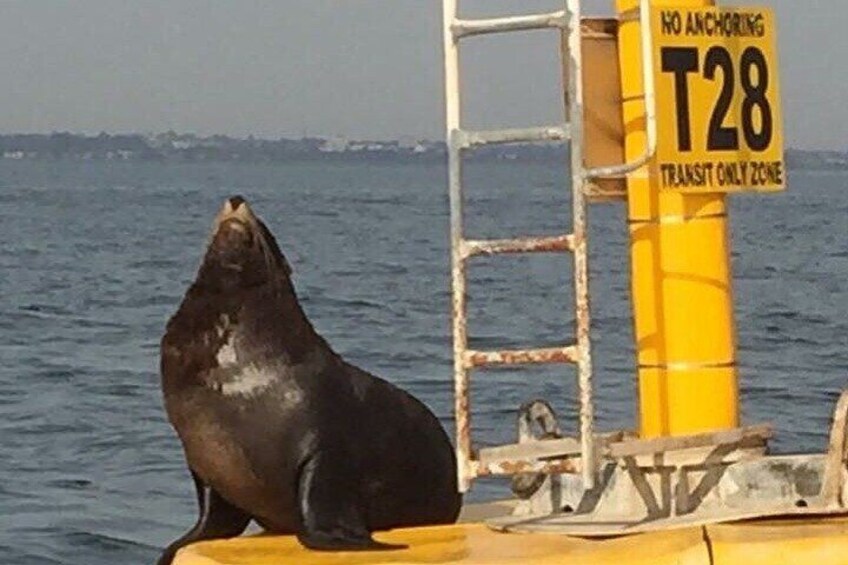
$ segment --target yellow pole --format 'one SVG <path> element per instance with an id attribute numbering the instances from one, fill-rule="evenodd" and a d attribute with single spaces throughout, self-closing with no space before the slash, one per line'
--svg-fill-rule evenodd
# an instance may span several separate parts
<path id="1" fill-rule="evenodd" d="M 632 292 L 638 364 L 640 431 L 642 437 L 682 435 L 738 426 L 738 393 L 727 217 L 724 194 L 681 195 L 660 192 L 658 179 L 649 179 L 645 168 L 628 179 L 628 216 L 631 248 Z M 622 19 L 619 38 L 626 154 L 629 161 L 638 158 L 645 148 L 645 128 L 638 10 L 639 0 L 615 0 Z M 676 7 L 697 7 L 713 5 L 712 0 L 661 0 L 653 4 Z M 660 107 L 657 112 L 668 112 L 674 109 Z"/>

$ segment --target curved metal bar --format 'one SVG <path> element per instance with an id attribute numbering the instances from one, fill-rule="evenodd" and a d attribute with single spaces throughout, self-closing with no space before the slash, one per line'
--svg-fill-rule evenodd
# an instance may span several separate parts
<path id="1" fill-rule="evenodd" d="M 584 177 L 588 179 L 610 177 L 621 177 L 637 170 L 648 164 L 655 154 L 657 149 L 657 123 L 656 94 L 653 70 L 654 65 L 653 56 L 653 35 L 650 18 L 651 12 L 650 0 L 641 0 L 639 17 L 642 40 L 642 53 L 643 81 L 646 124 L 646 147 L 644 153 L 634 161 L 618 165 L 605 166 L 586 170 Z"/>

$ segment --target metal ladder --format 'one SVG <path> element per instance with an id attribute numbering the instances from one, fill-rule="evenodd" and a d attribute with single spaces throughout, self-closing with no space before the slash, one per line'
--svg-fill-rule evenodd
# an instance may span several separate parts
<path id="1" fill-rule="evenodd" d="M 458 18 L 458 0 L 443 0 L 443 31 L 445 66 L 446 121 L 448 154 L 450 207 L 453 343 L 457 456 L 459 489 L 465 493 L 475 477 L 493 474 L 512 474 L 531 471 L 554 472 L 558 469 L 541 461 L 533 465 L 510 465 L 510 459 L 519 456 L 527 459 L 528 452 L 504 446 L 473 452 L 470 429 L 469 375 L 472 368 L 485 366 L 552 363 L 573 363 L 577 365 L 580 408 L 580 438 L 577 446 L 573 440 L 560 440 L 555 446 L 546 442 L 548 448 L 579 452 L 584 489 L 594 487 L 596 471 L 594 435 L 587 254 L 586 188 L 591 179 L 624 175 L 644 166 L 655 152 L 656 132 L 648 0 L 642 0 L 640 15 L 642 24 L 647 134 L 645 154 L 632 163 L 592 169 L 585 169 L 582 147 L 583 129 L 582 42 L 580 0 L 565 0 L 565 9 L 550 13 L 471 20 Z M 571 144 L 571 164 L 573 220 L 572 233 L 549 237 L 532 237 L 498 240 L 471 240 L 464 237 L 462 203 L 462 154 L 464 150 L 489 144 L 570 140 Z M 467 260 L 478 255 L 533 252 L 571 252 L 573 256 L 576 317 L 576 343 L 550 348 L 518 350 L 476 351 L 468 349 L 466 294 L 467 290 Z M 566 30 L 569 60 L 566 90 L 566 123 L 543 127 L 480 131 L 462 129 L 460 112 L 459 41 L 470 36 L 535 29 Z"/>

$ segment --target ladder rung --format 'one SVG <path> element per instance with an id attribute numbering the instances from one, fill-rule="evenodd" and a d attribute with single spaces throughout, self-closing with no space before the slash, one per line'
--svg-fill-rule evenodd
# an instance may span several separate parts
<path id="1" fill-rule="evenodd" d="M 456 19 L 451 27 L 454 37 L 459 38 L 472 35 L 550 28 L 565 28 L 567 24 L 567 14 L 565 10 L 547 13 L 471 20 Z"/>
<path id="2" fill-rule="evenodd" d="M 466 148 L 490 144 L 500 144 L 530 142 L 561 141 L 569 139 L 570 135 L 570 129 L 567 125 L 534 127 L 479 131 L 457 130 L 457 138 L 460 148 Z"/>
<path id="3" fill-rule="evenodd" d="M 488 365 L 509 365 L 555 363 L 577 363 L 577 348 L 573 346 L 562 347 L 537 349 L 517 350 L 483 351 L 468 350 L 464 352 L 463 361 L 466 368 Z"/>
<path id="4" fill-rule="evenodd" d="M 574 250 L 574 236 L 569 234 L 560 236 L 546 237 L 536 237 L 498 240 L 465 240 L 462 244 L 462 256 L 466 258 L 478 255 L 488 255 L 510 253 L 543 252 L 565 252 Z"/>

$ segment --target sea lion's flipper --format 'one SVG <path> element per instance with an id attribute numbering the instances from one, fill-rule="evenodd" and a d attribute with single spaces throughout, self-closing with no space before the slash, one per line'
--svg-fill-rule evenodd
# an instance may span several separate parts
<path id="1" fill-rule="evenodd" d="M 301 515 L 301 529 L 297 536 L 301 544 L 312 550 L 331 551 L 382 550 L 401 549 L 406 546 L 385 544 L 373 540 L 364 518 L 364 514 L 358 500 L 358 494 L 352 473 L 345 468 L 344 460 L 334 459 L 323 453 L 318 453 L 312 457 L 302 466 L 298 482 L 298 499 Z"/>
<path id="2" fill-rule="evenodd" d="M 193 528 L 166 548 L 158 561 L 156 565 L 170 565 L 176 553 L 181 547 L 198 541 L 237 536 L 245 530 L 252 517 L 225 500 L 211 487 L 206 484 L 192 471 L 197 496 L 199 511 L 198 519 Z"/>

